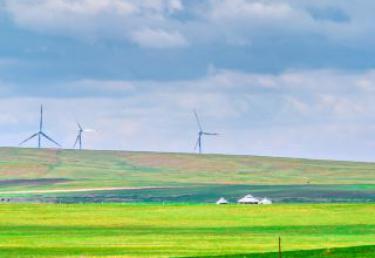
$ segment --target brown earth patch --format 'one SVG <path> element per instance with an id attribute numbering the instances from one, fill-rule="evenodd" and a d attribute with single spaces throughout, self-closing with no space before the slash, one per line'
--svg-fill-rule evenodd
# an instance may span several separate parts
<path id="1" fill-rule="evenodd" d="M 48 172 L 48 166 L 43 164 L 32 164 L 29 163 L 25 164 L 1 164 L 0 167 L 0 176 L 13 176 L 11 177 L 18 176 L 41 176 Z"/>
<path id="2" fill-rule="evenodd" d="M 217 157 L 213 158 L 201 157 L 197 156 L 181 155 L 175 154 L 177 155 L 169 154 L 169 155 L 153 153 L 149 153 L 145 154 L 134 154 L 126 155 L 126 160 L 130 162 L 133 165 L 138 166 L 142 166 L 154 168 L 164 168 L 170 170 L 170 169 L 180 171 L 212 171 L 221 172 L 233 170 L 231 163 L 221 162 Z"/>
<path id="3" fill-rule="evenodd" d="M 33 186 L 38 185 L 45 185 L 61 183 L 72 181 L 70 179 L 60 178 L 42 178 L 40 179 L 20 179 L 4 180 L 0 180 L 0 187 L 3 186 L 15 186 L 24 185 L 28 186 L 33 185 Z"/>

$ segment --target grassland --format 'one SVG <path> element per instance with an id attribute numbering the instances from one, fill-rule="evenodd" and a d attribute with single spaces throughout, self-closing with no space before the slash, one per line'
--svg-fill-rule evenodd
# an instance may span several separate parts
<path id="1" fill-rule="evenodd" d="M 289 252 L 287 257 L 300 257 L 304 250 L 352 247 L 349 249 L 337 249 L 305 252 L 306 257 L 329 252 L 333 254 L 356 254 L 355 250 L 364 257 L 374 257 L 375 233 L 375 221 L 373 217 L 375 205 L 367 204 L 335 204 L 252 206 L 231 205 L 227 206 L 206 205 L 104 204 L 1 204 L 0 209 L 0 257 L 11 257 L 107 256 L 126 257 L 130 256 L 149 257 L 171 257 L 223 255 L 252 254 L 256 257 L 276 257 L 261 253 L 277 251 L 277 237 L 281 236 L 283 250 Z M 354 257 L 352 256 L 335 256 L 339 257 Z M 365 246 L 353 248 L 353 246 Z"/>
<path id="2" fill-rule="evenodd" d="M 323 258 L 321 257 L 338 258 L 371 258 L 375 256 L 375 246 L 356 246 L 358 247 L 336 248 L 330 248 L 313 250 L 295 251 L 288 251 L 283 253 L 281 257 L 292 258 Z M 257 254 L 252 253 L 242 254 L 228 255 L 212 256 L 215 258 L 273 258 L 278 257 L 279 253 L 275 252 L 271 252 L 267 253 L 255 253 Z"/>
<path id="3" fill-rule="evenodd" d="M 249 192 L 264 196 L 272 197 L 276 202 L 375 202 L 375 163 L 346 162 L 248 156 L 206 155 L 163 153 L 106 151 L 43 150 L 15 148 L 0 148 L 0 197 L 12 197 L 15 201 L 46 200 L 68 202 L 104 201 L 115 202 L 131 201 L 144 202 L 212 202 L 221 196 L 234 200 Z M 61 190 L 82 190 L 82 194 L 75 192 L 69 193 L 57 192 Z M 86 191 L 88 189 L 107 189 L 107 191 Z M 43 193 L 37 191 L 48 191 Z"/>
<path id="4" fill-rule="evenodd" d="M 306 258 L 327 257 L 337 258 L 356 257 L 366 258 L 375 257 L 375 204 L 375 163 L 346 162 L 266 157 L 108 151 L 43 150 L 12 148 L 0 148 L 0 234 L 0 257 L 192 257 L 199 256 L 238 257 L 276 257 L 277 239 L 282 236 L 284 257 L 302 257 Z M 277 204 L 272 206 L 208 205 L 223 195 L 232 202 L 247 193 L 269 197 Z M 75 204 L 17 204 L 8 202 L 47 202 Z M 340 202 L 357 202 L 357 204 L 336 204 Z M 329 204 L 294 204 L 301 203 L 333 203 Z M 93 202 L 105 202 L 100 205 Z M 114 204 L 126 202 L 131 204 Z"/>

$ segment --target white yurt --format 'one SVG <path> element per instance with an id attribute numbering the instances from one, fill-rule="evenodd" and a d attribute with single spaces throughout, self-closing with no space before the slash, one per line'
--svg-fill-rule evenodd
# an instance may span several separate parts
<path id="1" fill-rule="evenodd" d="M 264 198 L 260 200 L 259 203 L 260 204 L 266 204 L 264 205 L 272 204 L 272 201 L 271 200 L 267 198 Z"/>
<path id="2" fill-rule="evenodd" d="M 238 201 L 239 204 L 258 204 L 259 202 L 259 200 L 251 195 L 252 194 L 247 194 L 249 195 L 246 195 L 240 199 Z"/>
<path id="3" fill-rule="evenodd" d="M 224 204 L 228 204 L 229 203 L 225 198 L 221 197 L 216 203 L 216 204 L 220 205 Z"/>

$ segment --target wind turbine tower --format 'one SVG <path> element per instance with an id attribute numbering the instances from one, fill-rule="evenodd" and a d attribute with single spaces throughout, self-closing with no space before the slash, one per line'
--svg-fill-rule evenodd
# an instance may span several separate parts
<path id="1" fill-rule="evenodd" d="M 218 135 L 218 133 L 205 132 L 202 128 L 200 120 L 197 112 L 194 109 L 194 113 L 198 127 L 199 131 L 198 132 L 198 136 L 196 144 L 194 149 L 195 151 L 198 147 L 199 154 L 203 153 L 202 152 L 202 139 L 203 135 L 211 136 Z"/>
<path id="2" fill-rule="evenodd" d="M 19 145 L 21 145 L 30 140 L 34 138 L 34 137 L 38 137 L 38 147 L 40 150 L 41 146 L 41 141 L 42 137 L 43 137 L 56 145 L 60 147 L 62 146 L 46 134 L 43 131 L 43 107 L 41 104 L 40 112 L 40 116 L 39 131 L 36 133 L 32 135 L 20 143 Z"/>

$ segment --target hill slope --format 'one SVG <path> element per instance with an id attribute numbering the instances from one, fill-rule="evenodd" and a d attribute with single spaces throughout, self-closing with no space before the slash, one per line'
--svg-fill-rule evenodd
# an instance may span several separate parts
<path id="1" fill-rule="evenodd" d="M 288 201 L 295 199 L 308 201 L 311 196 L 316 200 L 324 201 L 335 193 L 338 201 L 348 199 L 355 200 L 370 201 L 375 199 L 375 163 L 346 162 L 248 156 L 206 155 L 167 153 L 103 151 L 45 150 L 14 148 L 0 148 L 0 194 L 4 196 L 15 195 L 19 196 L 40 195 L 54 197 L 58 195 L 67 197 L 78 196 L 77 191 L 83 193 L 79 197 L 95 197 L 112 195 L 116 192 L 115 197 L 129 199 L 129 195 L 137 195 L 134 200 L 148 201 L 160 194 L 158 201 L 173 201 L 170 196 L 186 196 L 175 201 L 212 201 L 218 196 L 227 194 L 231 197 L 235 198 L 251 190 L 274 198 L 283 197 L 289 191 Z M 308 192 L 308 195 L 301 194 Z"/>

